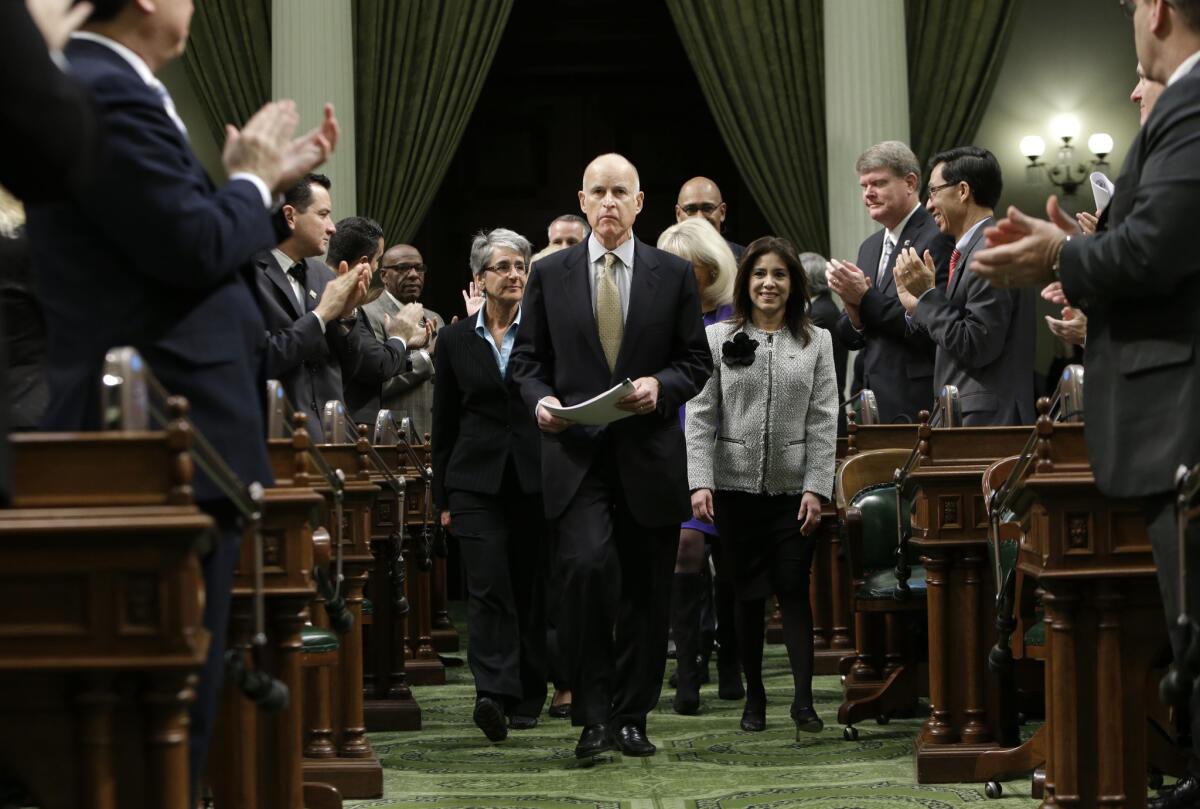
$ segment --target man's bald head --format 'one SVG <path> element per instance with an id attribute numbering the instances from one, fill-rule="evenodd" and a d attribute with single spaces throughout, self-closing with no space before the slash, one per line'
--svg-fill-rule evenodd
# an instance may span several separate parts
<path id="1" fill-rule="evenodd" d="M 418 301 L 423 291 L 426 269 L 420 252 L 413 246 L 405 244 L 397 244 L 386 250 L 381 261 L 381 275 L 385 288 L 403 304 Z"/>
<path id="2" fill-rule="evenodd" d="M 608 249 L 612 249 L 630 238 L 633 224 L 642 207 L 644 199 L 637 170 L 629 160 L 619 154 L 609 153 L 600 156 L 591 161 L 585 170 L 579 197 L 580 205 L 598 241 Z"/>
<path id="3" fill-rule="evenodd" d="M 687 218 L 701 216 L 720 232 L 726 215 L 726 207 L 717 184 L 709 178 L 697 176 L 684 183 L 679 193 L 675 210 L 678 223 Z"/>

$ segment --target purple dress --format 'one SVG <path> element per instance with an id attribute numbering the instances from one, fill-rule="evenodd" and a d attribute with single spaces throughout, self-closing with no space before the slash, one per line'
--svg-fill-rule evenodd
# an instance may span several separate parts
<path id="1" fill-rule="evenodd" d="M 705 328 L 720 321 L 728 319 L 732 314 L 732 304 L 724 304 L 712 312 L 703 314 L 703 320 Z M 681 524 L 681 529 L 692 529 L 712 537 L 718 536 L 713 524 L 693 518 Z M 679 408 L 679 416 L 681 427 L 684 426 L 686 405 Z"/>

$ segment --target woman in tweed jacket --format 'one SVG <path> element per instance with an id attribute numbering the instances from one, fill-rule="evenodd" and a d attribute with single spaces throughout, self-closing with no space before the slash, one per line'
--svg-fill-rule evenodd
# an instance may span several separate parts
<path id="1" fill-rule="evenodd" d="M 818 732 L 824 725 L 812 707 L 812 617 L 808 592 L 814 542 L 808 537 L 820 522 L 821 501 L 831 496 L 834 478 L 837 397 L 831 336 L 810 321 L 806 277 L 794 248 L 785 240 L 766 236 L 747 247 L 735 282 L 733 318 L 706 329 L 715 370 L 702 392 L 687 404 L 686 431 L 689 474 L 694 517 L 715 523 L 731 569 L 736 596 L 736 625 L 747 693 L 741 727 L 749 732 L 765 729 L 765 693 L 762 680 L 765 598 L 773 593 L 778 597 L 795 690 L 791 713 L 798 732 Z"/>

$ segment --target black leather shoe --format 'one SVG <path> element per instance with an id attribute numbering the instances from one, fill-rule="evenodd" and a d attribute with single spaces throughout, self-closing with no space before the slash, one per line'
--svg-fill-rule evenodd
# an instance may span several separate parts
<path id="1" fill-rule="evenodd" d="M 515 730 L 528 730 L 536 728 L 539 720 L 535 717 L 514 715 L 509 717 L 508 722 L 509 728 Z"/>
<path id="2" fill-rule="evenodd" d="M 575 748 L 575 755 L 577 759 L 586 759 L 614 749 L 613 743 L 607 724 L 586 725 Z"/>
<path id="3" fill-rule="evenodd" d="M 547 711 L 548 715 L 553 718 L 569 718 L 571 714 L 571 703 L 565 703 L 557 705 L 551 705 Z"/>
<path id="4" fill-rule="evenodd" d="M 503 707 L 494 698 L 483 696 L 477 697 L 473 715 L 473 720 L 475 724 L 491 742 L 497 742 L 506 739 L 508 731 Z"/>
<path id="5" fill-rule="evenodd" d="M 1163 796 L 1151 799 L 1147 803 L 1147 809 L 1193 809 L 1200 806 L 1200 778 L 1192 774 L 1188 774 L 1179 780 L 1171 792 Z"/>
<path id="6" fill-rule="evenodd" d="M 750 732 L 760 732 L 764 730 L 766 726 L 765 719 L 765 703 L 756 703 L 747 702 L 744 708 L 740 724 L 742 730 Z"/>
<path id="7" fill-rule="evenodd" d="M 656 746 L 649 741 L 643 731 L 635 725 L 623 725 L 613 733 L 613 740 L 617 749 L 625 756 L 638 757 L 653 756 L 656 752 Z"/>

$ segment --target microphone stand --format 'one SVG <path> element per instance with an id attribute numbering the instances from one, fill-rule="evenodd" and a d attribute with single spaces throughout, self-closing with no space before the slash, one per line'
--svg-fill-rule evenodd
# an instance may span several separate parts
<path id="1" fill-rule="evenodd" d="M 259 708 L 267 712 L 278 712 L 288 705 L 290 694 L 286 684 L 267 673 L 263 662 L 267 639 L 265 628 L 265 594 L 262 525 L 264 494 L 263 486 L 257 481 L 245 486 L 186 414 L 184 399 L 169 394 L 147 367 L 144 378 L 150 390 L 149 407 L 152 416 L 165 425 L 171 420 L 182 420 L 187 424 L 193 439 L 189 454 L 198 467 L 209 477 L 246 521 L 250 529 L 254 550 L 254 633 L 251 640 L 252 668 L 247 668 L 240 649 L 228 649 L 224 655 L 230 677 Z M 166 402 L 167 414 L 159 409 L 156 402 Z"/>

